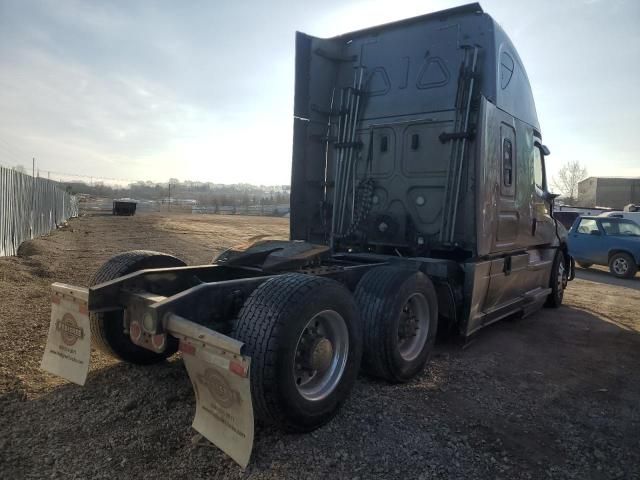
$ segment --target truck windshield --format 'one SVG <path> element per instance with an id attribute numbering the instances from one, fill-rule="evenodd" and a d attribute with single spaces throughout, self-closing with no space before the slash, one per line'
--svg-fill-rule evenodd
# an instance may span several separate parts
<path id="1" fill-rule="evenodd" d="M 640 227 L 635 223 L 631 221 L 618 220 L 616 221 L 605 221 L 607 220 L 601 222 L 601 225 L 607 235 L 621 235 L 640 236 Z"/>

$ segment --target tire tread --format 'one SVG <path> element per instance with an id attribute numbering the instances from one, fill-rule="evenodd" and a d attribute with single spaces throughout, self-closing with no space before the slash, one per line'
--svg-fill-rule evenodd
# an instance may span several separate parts
<path id="1" fill-rule="evenodd" d="M 286 431 L 303 431 L 308 430 L 291 421 L 283 409 L 276 390 L 279 338 L 283 329 L 287 327 L 286 322 L 296 311 L 303 302 L 309 301 L 315 290 L 331 286 L 342 288 L 337 282 L 326 278 L 299 274 L 287 274 L 268 280 L 255 290 L 246 301 L 241 310 L 232 336 L 244 343 L 244 353 L 252 358 L 250 378 L 253 406 L 258 418 L 268 423 L 274 424 Z"/>
<path id="2" fill-rule="evenodd" d="M 397 287 L 410 277 L 420 272 L 411 269 L 394 266 L 381 266 L 373 269 L 366 273 L 359 282 L 355 295 L 356 301 L 359 306 L 364 327 L 363 369 L 370 375 L 384 379 L 390 382 L 402 382 L 408 380 L 398 376 L 392 369 L 391 351 L 387 347 L 387 333 L 388 317 L 395 300 L 395 295 Z M 435 291 L 428 277 L 424 276 L 433 292 L 433 298 L 435 298 Z M 437 325 L 437 305 L 435 305 L 435 316 Z"/>

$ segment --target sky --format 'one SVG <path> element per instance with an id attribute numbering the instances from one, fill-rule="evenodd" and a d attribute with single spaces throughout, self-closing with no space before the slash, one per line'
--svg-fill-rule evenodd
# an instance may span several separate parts
<path id="1" fill-rule="evenodd" d="M 324 37 L 468 3 L 448 0 L 325 0 L 321 2 L 271 0 L 152 1 L 0 0 L 0 165 L 30 167 L 34 156 L 41 176 L 56 178 L 117 179 L 121 182 L 142 180 L 163 181 L 173 178 L 227 183 L 286 184 L 290 182 L 294 69 L 294 36 L 296 30 Z M 640 118 L 640 2 L 636 0 L 488 0 L 480 3 L 507 31 L 521 56 L 532 85 L 544 142 L 553 153 L 547 160 L 548 177 L 552 177 L 564 162 L 579 160 L 591 175 L 640 176 L 640 157 L 637 152 L 637 125 Z"/>

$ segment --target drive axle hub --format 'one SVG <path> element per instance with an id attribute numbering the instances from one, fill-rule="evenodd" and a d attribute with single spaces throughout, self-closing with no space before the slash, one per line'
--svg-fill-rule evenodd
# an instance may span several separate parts
<path id="1" fill-rule="evenodd" d="M 349 343 L 349 334 L 344 319 L 336 311 L 326 310 L 314 316 L 307 324 L 301 333 L 296 346 L 293 369 L 294 380 L 299 393 L 309 400 L 321 400 L 330 394 L 338 384 L 343 373 L 348 355 Z"/>
<path id="2" fill-rule="evenodd" d="M 329 368 L 333 355 L 333 346 L 330 340 L 323 337 L 315 339 L 315 340 L 310 352 L 309 365 L 312 370 L 323 372 Z"/>

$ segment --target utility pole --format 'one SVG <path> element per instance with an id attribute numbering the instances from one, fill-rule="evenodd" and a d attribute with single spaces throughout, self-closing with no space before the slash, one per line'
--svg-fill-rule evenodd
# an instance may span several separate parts
<path id="1" fill-rule="evenodd" d="M 36 182 L 35 175 L 35 156 L 32 159 L 32 197 L 30 217 L 30 238 L 34 238 L 34 215 Z"/>
<path id="2" fill-rule="evenodd" d="M 169 181 L 168 186 L 168 195 L 169 199 L 168 207 L 168 211 L 170 211 L 171 203 L 171 184 Z"/>

